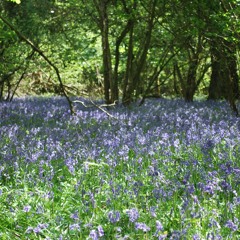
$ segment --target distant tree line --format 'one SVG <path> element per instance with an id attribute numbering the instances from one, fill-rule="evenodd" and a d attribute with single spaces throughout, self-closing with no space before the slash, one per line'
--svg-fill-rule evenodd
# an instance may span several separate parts
<path id="1" fill-rule="evenodd" d="M 152 97 L 170 96 L 183 97 L 186 101 L 191 102 L 196 94 L 205 94 L 210 99 L 226 99 L 230 104 L 233 110 L 237 113 L 236 100 L 240 98 L 239 83 L 240 9 L 240 0 L 193 0 L 189 1 L 181 0 L 60 0 L 25 0 L 20 3 L 6 1 L 0 1 L 0 16 L 17 28 L 20 33 L 28 39 L 47 56 L 65 78 L 65 84 L 77 81 L 88 86 L 89 91 L 94 90 L 99 87 L 103 89 L 102 93 L 107 104 L 121 100 L 126 105 L 137 99 L 141 98 L 143 103 L 145 98 Z M 36 67 L 36 63 L 45 69 L 47 63 L 39 59 L 39 53 L 25 44 L 19 36 L 0 20 L 0 99 L 11 99 L 17 88 L 29 69 Z"/>

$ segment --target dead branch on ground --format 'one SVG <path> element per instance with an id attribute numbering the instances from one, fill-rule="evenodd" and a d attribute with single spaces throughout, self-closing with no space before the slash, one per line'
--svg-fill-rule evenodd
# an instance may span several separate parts
<path id="1" fill-rule="evenodd" d="M 116 106 L 117 101 L 113 101 L 115 102 L 111 104 L 105 104 L 97 105 L 97 104 L 92 101 L 94 100 L 90 100 L 91 104 L 92 105 L 86 105 L 85 102 L 78 100 L 76 100 L 72 102 L 77 103 L 83 104 L 82 105 L 86 108 L 95 107 L 106 114 L 108 116 L 111 118 L 113 118 L 117 120 L 119 119 L 117 118 L 104 109 L 104 107 L 109 107 Z"/>

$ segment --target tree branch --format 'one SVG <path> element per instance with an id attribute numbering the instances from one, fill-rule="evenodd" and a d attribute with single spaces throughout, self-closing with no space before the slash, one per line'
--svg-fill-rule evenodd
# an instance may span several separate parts
<path id="1" fill-rule="evenodd" d="M 16 33 L 18 37 L 31 47 L 34 51 L 38 52 L 41 57 L 55 70 L 60 86 L 61 89 L 63 94 L 67 100 L 68 102 L 71 113 L 72 114 L 74 114 L 74 111 L 71 100 L 69 98 L 64 88 L 60 74 L 58 69 L 54 63 L 47 57 L 41 49 L 40 49 L 33 43 L 28 39 L 10 23 L 10 22 L 0 15 L 0 19 L 14 32 Z"/>

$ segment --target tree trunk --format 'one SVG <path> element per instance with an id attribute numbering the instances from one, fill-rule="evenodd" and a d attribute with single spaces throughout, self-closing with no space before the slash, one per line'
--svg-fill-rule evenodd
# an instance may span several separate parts
<path id="1" fill-rule="evenodd" d="M 131 102 L 132 98 L 131 96 L 133 87 L 133 31 L 134 25 L 133 21 L 131 21 L 130 26 L 129 38 L 128 47 L 127 63 L 125 76 L 123 88 L 123 103 L 127 105 Z"/>
<path id="2" fill-rule="evenodd" d="M 216 46 L 217 46 L 217 42 L 216 41 L 212 41 L 210 46 L 211 62 L 211 68 L 212 70 L 211 75 L 209 88 L 208 93 L 208 99 L 216 100 L 221 98 L 224 96 L 223 89 L 223 84 L 222 80 L 223 80 L 221 76 L 222 72 L 221 59 L 221 55 Z"/>
<path id="3" fill-rule="evenodd" d="M 193 47 L 190 43 L 189 46 L 188 53 L 189 63 L 187 75 L 185 90 L 184 89 L 185 96 L 184 94 L 185 101 L 190 102 L 192 102 L 196 91 L 199 84 L 203 77 L 197 76 L 197 72 L 199 67 L 200 59 L 200 55 L 202 51 L 203 47 L 203 40 L 202 35 L 203 34 L 199 33 L 195 47 Z"/>
<path id="4" fill-rule="evenodd" d="M 186 84 L 184 92 L 184 98 L 186 102 L 192 102 L 195 93 L 196 85 L 196 79 L 198 64 L 198 56 L 196 56 L 196 58 L 191 61 L 190 60 L 188 71 L 186 82 Z"/>
<path id="5" fill-rule="evenodd" d="M 116 90 L 116 99 L 114 100 L 118 100 L 119 96 L 118 85 L 118 71 L 120 55 L 119 49 L 121 44 L 123 40 L 131 29 L 132 21 L 130 20 L 128 20 L 128 22 L 126 26 L 123 30 L 118 38 L 117 38 L 115 46 L 115 58 L 114 75 L 114 81 L 117 89 Z M 125 90 L 124 93 L 126 92 Z"/>
<path id="6" fill-rule="evenodd" d="M 108 24 L 107 1 L 100 1 L 99 3 L 99 7 L 100 23 L 102 42 L 103 64 L 103 68 L 104 86 L 104 91 L 105 103 L 110 104 L 112 100 L 111 97 L 114 93 L 112 78 L 111 54 L 110 50 L 109 41 L 109 28 Z M 111 90 L 111 95 L 110 93 Z"/>
<path id="7" fill-rule="evenodd" d="M 225 40 L 217 39 L 211 43 L 211 48 L 212 72 L 211 79 L 209 87 L 209 94 L 208 99 L 216 99 L 225 98 L 229 103 L 233 111 L 238 115 L 238 110 L 235 102 L 239 97 L 239 79 L 237 71 L 237 66 L 236 49 L 235 45 Z"/>

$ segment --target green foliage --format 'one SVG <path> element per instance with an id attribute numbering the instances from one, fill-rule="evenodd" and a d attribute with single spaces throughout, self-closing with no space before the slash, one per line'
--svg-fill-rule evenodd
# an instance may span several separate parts
<path id="1" fill-rule="evenodd" d="M 226 222 L 231 220 L 238 224 L 239 212 L 239 145 L 238 123 L 236 118 L 227 117 L 226 105 L 218 104 L 211 106 L 211 110 L 201 103 L 188 107 L 177 100 L 175 108 L 169 109 L 175 104 L 167 101 L 152 102 L 142 108 L 133 108 L 129 111 L 120 107 L 112 111 L 121 121 L 106 118 L 105 114 L 98 111 L 80 108 L 76 116 L 68 117 L 65 106 L 61 98 L 31 98 L 27 100 L 19 99 L 14 108 L 6 103 L 3 108 L 6 115 L 1 121 L 0 156 L 0 239 L 60 239 L 90 239 L 90 232 L 100 226 L 104 229 L 104 236 L 99 239 L 111 239 L 127 237 L 131 239 L 157 239 L 161 236 L 174 237 L 174 233 L 191 240 L 197 234 L 200 239 L 206 239 L 208 234 L 213 233 L 224 238 L 238 238 L 239 230 L 227 228 Z M 149 227 L 147 231 L 136 229 L 136 222 L 144 223 Z M 129 211 L 138 212 L 133 220 L 129 217 Z M 120 219 L 116 217 L 116 212 L 120 212 Z M 164 225 L 157 229 L 156 223 Z M 207 138 L 214 139 L 208 142 Z M 35 115 L 31 113 L 38 110 Z"/>
<path id="2" fill-rule="evenodd" d="M 181 0 L 172 0 L 168 1 L 158 0 L 142 1 L 106 1 L 106 10 L 109 22 L 108 37 L 110 46 L 113 83 L 115 81 L 120 92 L 124 91 L 124 87 L 130 79 L 126 80 L 130 47 L 129 43 L 130 33 L 129 22 L 133 22 L 133 42 L 132 50 L 133 56 L 131 69 L 132 75 L 139 70 L 140 60 L 146 46 L 146 41 L 149 29 L 149 22 L 151 18 L 151 7 L 155 4 L 153 25 L 150 43 L 148 47 L 144 65 L 137 77 L 137 83 L 133 83 L 133 88 L 138 89 L 137 96 L 144 95 L 169 95 L 184 96 L 188 73 L 199 46 L 202 48 L 198 55 L 195 85 L 196 85 L 195 93 L 206 94 L 201 86 L 209 87 L 210 77 L 209 71 L 205 71 L 211 58 L 209 50 L 212 38 L 216 38 L 230 42 L 239 50 L 239 20 L 240 6 L 238 0 L 224 1 L 220 2 L 216 0 L 209 2 L 202 0 L 196 0 L 188 2 Z M 0 3 L 2 15 L 10 19 L 13 25 L 17 27 L 19 31 L 49 56 L 60 70 L 65 83 L 80 89 L 93 90 L 104 87 L 104 76 L 101 20 L 101 11 L 104 1 L 50 1 L 26 0 L 21 2 L 13 0 Z M 9 66 L 24 65 L 30 50 L 26 47 L 18 47 L 19 43 L 16 34 L 1 23 L 0 29 L 0 59 L 6 58 L 11 62 Z M 51 75 L 51 79 L 56 83 L 56 78 L 46 66 L 45 62 L 36 56 L 28 62 L 31 62 L 27 73 L 33 73 L 40 70 Z M 184 84 L 182 84 L 174 69 L 178 63 Z M 0 66 L 2 73 L 7 73 L 13 67 Z M 22 75 L 22 69 L 14 74 L 14 82 Z M 21 59 L 14 58 L 15 52 L 22 53 Z M 3 48 L 5 57 L 1 56 Z M 200 85 L 196 83 L 202 78 Z M 31 92 L 30 88 L 23 92 Z M 117 51 L 117 46 L 119 51 L 119 57 Z M 24 88 L 29 84 L 24 84 Z"/>

